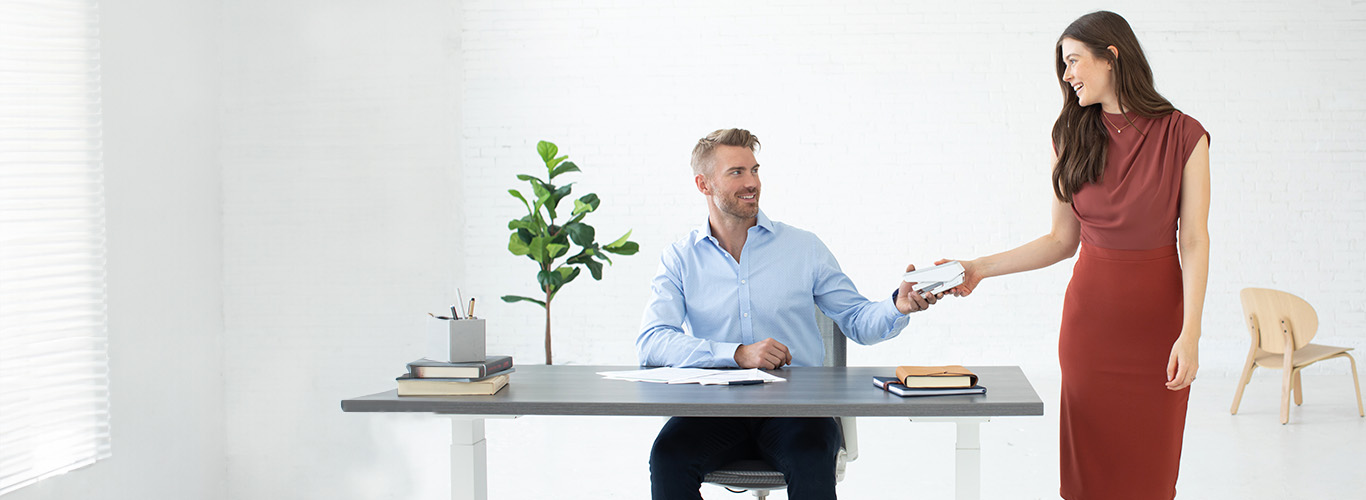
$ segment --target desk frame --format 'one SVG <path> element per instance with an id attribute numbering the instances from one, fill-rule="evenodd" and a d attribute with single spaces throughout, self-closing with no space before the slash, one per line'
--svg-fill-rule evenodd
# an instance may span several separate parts
<path id="1" fill-rule="evenodd" d="M 527 415 L 703 416 L 789 416 L 908 417 L 913 422 L 951 422 L 956 425 L 955 466 L 955 499 L 979 500 L 981 488 L 981 458 L 980 425 L 994 417 L 1043 415 L 1043 404 L 1019 367 L 971 367 L 989 389 L 985 396 L 943 396 L 928 398 L 899 398 L 874 388 L 870 377 L 892 372 L 889 367 L 804 367 L 770 371 L 789 381 L 759 386 L 705 387 L 694 385 L 669 385 L 602 380 L 596 372 L 631 369 L 617 366 L 519 366 L 509 386 L 493 396 L 399 397 L 392 391 L 341 401 L 344 412 L 427 412 L 452 416 L 451 470 L 453 500 L 487 500 L 487 443 L 485 437 L 486 418 L 514 418 Z"/>

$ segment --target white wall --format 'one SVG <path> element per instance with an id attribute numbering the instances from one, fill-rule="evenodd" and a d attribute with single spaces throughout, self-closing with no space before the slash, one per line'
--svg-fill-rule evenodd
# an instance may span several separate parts
<path id="1" fill-rule="evenodd" d="M 582 277 L 556 301 L 557 363 L 634 364 L 633 340 L 659 249 L 702 221 L 706 210 L 691 184 L 686 160 L 693 140 L 714 128 L 743 125 L 762 136 L 766 213 L 821 235 L 865 294 L 882 295 L 906 263 L 926 264 L 939 257 L 969 258 L 1020 244 L 1048 230 L 1048 133 L 1059 103 L 1051 50 L 1059 31 L 1089 7 L 1013 3 L 729 2 L 649 4 L 545 1 L 267 2 L 256 0 L 223 5 L 222 114 L 226 445 L 228 498 L 443 498 L 449 432 L 438 418 L 341 414 L 338 400 L 391 388 L 404 363 L 419 356 L 428 313 L 447 303 L 453 286 L 479 298 L 489 325 L 489 348 L 528 364 L 541 361 L 541 314 L 533 305 L 499 303 L 498 295 L 532 293 L 533 267 L 506 252 L 506 221 L 521 214 L 504 190 L 518 186 L 515 173 L 536 173 L 535 141 L 553 140 L 583 168 L 576 193 L 598 192 L 603 210 L 589 219 L 607 240 L 632 227 L 642 254 L 618 259 L 601 283 Z M 1235 294 L 1243 286 L 1286 288 L 1315 303 L 1324 325 L 1324 342 L 1366 346 L 1365 250 L 1366 190 L 1361 143 L 1366 12 L 1342 2 L 1118 2 L 1144 43 L 1161 92 L 1211 130 L 1214 188 L 1212 264 L 1201 365 L 1213 374 L 1235 371 L 1247 349 Z M 971 299 L 950 300 L 917 317 L 902 337 L 878 346 L 853 348 L 852 364 L 937 363 L 1020 364 L 1043 385 L 1056 377 L 1055 334 L 1070 262 L 1043 271 L 991 280 Z M 620 481 L 591 490 L 595 498 L 635 498 L 645 490 L 644 454 L 659 419 L 544 419 L 490 424 L 491 487 L 495 497 L 563 496 L 559 479 L 522 480 L 524 471 L 555 469 L 557 479 L 612 470 Z"/>
<path id="2" fill-rule="evenodd" d="M 464 174 L 468 282 L 488 295 L 533 291 L 530 263 L 505 251 L 506 224 L 521 208 L 502 191 L 518 185 L 512 174 L 534 171 L 536 139 L 553 140 L 586 170 L 577 187 L 597 191 L 606 202 L 594 219 L 612 238 L 629 226 L 642 246 L 641 257 L 621 258 L 602 283 L 574 283 L 560 296 L 558 360 L 570 363 L 633 363 L 632 342 L 659 250 L 703 220 L 706 211 L 686 165 L 692 142 L 716 127 L 743 126 L 763 138 L 764 210 L 773 218 L 812 230 L 824 239 L 865 294 L 888 292 L 906 263 L 926 264 L 939 257 L 970 258 L 1007 249 L 1047 232 L 1049 132 L 1060 103 L 1051 50 L 1063 27 L 1092 8 L 1075 4 L 830 2 L 711 4 L 623 7 L 609 1 L 562 7 L 558 2 L 467 1 L 464 37 L 466 72 Z M 1211 268 L 1202 355 L 1203 369 L 1223 373 L 1240 369 L 1247 347 L 1236 291 L 1246 286 L 1266 286 L 1298 293 L 1315 305 L 1325 326 L 1321 338 L 1346 345 L 1366 344 L 1366 266 L 1358 256 L 1366 249 L 1366 158 L 1359 139 L 1366 113 L 1361 49 L 1366 47 L 1366 12 L 1340 3 L 1163 2 L 1122 2 L 1113 6 L 1133 24 L 1154 68 L 1159 91 L 1212 132 L 1213 191 Z M 1020 364 L 1033 371 L 1055 371 L 1057 327 L 1071 260 L 1042 271 L 990 280 L 970 299 L 950 300 L 917 317 L 901 339 L 852 351 L 850 361 L 859 364 L 961 362 Z M 495 304 L 487 309 L 493 346 L 529 362 L 541 358 L 535 306 Z"/>
<path id="3" fill-rule="evenodd" d="M 219 5 L 213 1 L 146 0 L 105 3 L 101 8 L 104 157 L 107 216 L 108 309 L 110 348 L 112 457 L 85 468 L 55 477 L 6 495 L 5 500 L 60 499 L 222 499 L 225 475 L 222 361 L 222 257 L 218 111 L 219 95 Z"/>
<path id="4" fill-rule="evenodd" d="M 427 478 L 444 476 L 449 429 L 428 418 L 372 418 L 341 413 L 340 399 L 391 388 L 407 362 L 420 357 L 427 311 L 440 312 L 463 270 L 458 149 L 460 64 L 459 3 L 438 0 L 414 2 L 328 1 L 322 2 L 239 1 L 224 4 L 223 129 L 225 380 L 228 498 L 439 498 L 450 486 Z"/>

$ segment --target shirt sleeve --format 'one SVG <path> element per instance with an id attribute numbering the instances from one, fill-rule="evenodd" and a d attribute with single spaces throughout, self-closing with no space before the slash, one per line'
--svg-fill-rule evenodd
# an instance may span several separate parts
<path id="1" fill-rule="evenodd" d="M 1210 136 L 1208 132 L 1199 121 L 1188 115 L 1181 113 L 1177 120 L 1176 129 L 1181 154 L 1179 167 L 1183 169 L 1186 164 L 1189 160 L 1195 148 L 1202 137 Z"/>
<path id="2" fill-rule="evenodd" d="M 738 367 L 733 357 L 740 343 L 720 342 L 697 338 L 684 332 L 683 325 L 687 313 L 681 269 L 682 263 L 671 246 L 663 252 L 658 272 L 651 282 L 651 296 L 646 306 L 642 320 L 641 332 L 636 341 L 638 360 L 642 366 L 707 367 Z"/>
<path id="3" fill-rule="evenodd" d="M 886 299 L 874 302 L 859 294 L 851 279 L 841 269 L 834 256 L 823 243 L 817 239 L 815 249 L 815 277 L 813 293 L 817 306 L 838 325 L 847 337 L 862 345 L 870 345 L 896 337 L 908 324 L 909 316 L 898 312 L 890 293 Z"/>

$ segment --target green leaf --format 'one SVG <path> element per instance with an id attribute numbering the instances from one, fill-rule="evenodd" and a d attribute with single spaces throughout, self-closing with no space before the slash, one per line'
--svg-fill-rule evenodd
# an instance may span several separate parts
<path id="1" fill-rule="evenodd" d="M 550 243 L 545 246 L 552 260 L 560 257 L 566 254 L 569 248 L 569 245 L 553 243 Z"/>
<path id="2" fill-rule="evenodd" d="M 558 153 L 558 147 L 553 143 L 545 141 L 539 141 L 537 145 L 537 150 L 543 161 L 549 163 Z"/>
<path id="3" fill-rule="evenodd" d="M 533 183 L 540 183 L 542 184 L 546 182 L 534 176 L 524 174 L 518 174 L 517 177 L 519 180 L 528 181 L 536 181 Z"/>
<path id="4" fill-rule="evenodd" d="M 605 251 L 620 255 L 633 255 L 639 251 L 639 245 L 635 242 L 628 241 L 618 246 L 608 246 L 603 248 Z"/>
<path id="5" fill-rule="evenodd" d="M 517 190 L 513 189 L 509 189 L 508 192 L 513 196 L 518 199 L 522 201 L 530 212 L 530 204 L 522 194 Z"/>
<path id="6" fill-rule="evenodd" d="M 545 302 L 532 298 L 521 296 L 510 295 L 506 295 L 501 297 L 502 300 L 507 303 L 513 303 L 523 301 L 532 302 L 544 307 L 546 306 Z"/>
<path id="7" fill-rule="evenodd" d="M 567 159 L 567 154 L 551 160 L 546 163 L 548 168 L 553 169 L 562 162 Z M 552 178 L 555 176 L 552 174 Z"/>
<path id="8" fill-rule="evenodd" d="M 529 231 L 537 229 L 536 224 L 529 214 L 519 219 L 510 220 L 508 224 L 508 229 L 513 230 L 521 229 Z"/>
<path id="9" fill-rule="evenodd" d="M 572 191 L 572 183 L 558 188 L 549 195 L 546 205 L 548 211 L 552 219 L 557 218 L 556 212 L 559 202 Z"/>
<path id="10" fill-rule="evenodd" d="M 538 262 L 544 264 L 549 262 L 549 258 L 546 252 L 546 246 L 549 238 L 542 236 L 538 236 L 533 238 L 529 245 L 529 253 L 532 258 Z"/>
<path id="11" fill-rule="evenodd" d="M 551 171 L 550 176 L 552 179 L 559 175 L 570 172 L 581 172 L 581 171 L 574 162 L 564 162 L 564 163 L 555 168 Z"/>
<path id="12" fill-rule="evenodd" d="M 556 270 L 562 277 L 561 287 L 565 284 L 567 284 L 575 279 L 581 272 L 581 268 L 575 267 L 561 267 Z"/>
<path id="13" fill-rule="evenodd" d="M 576 222 L 572 222 L 563 226 L 563 229 L 575 243 L 583 247 L 587 247 L 591 245 L 595 237 L 595 228 L 586 224 Z"/>
<path id="14" fill-rule="evenodd" d="M 540 184 L 534 184 L 534 190 L 537 197 L 535 202 L 533 211 L 539 213 L 540 210 L 548 200 L 547 198 L 550 192 L 546 187 L 546 185 Z M 555 216 L 554 209 L 547 210 L 552 220 Z"/>
<path id="15" fill-rule="evenodd" d="M 589 259 L 582 263 L 588 267 L 592 276 L 596 280 L 602 280 L 602 264 L 598 262 L 591 259 Z"/>
<path id="16" fill-rule="evenodd" d="M 538 272 L 537 279 L 543 290 L 549 285 L 551 294 L 558 290 L 560 286 L 564 283 L 564 277 L 558 272 L 542 270 Z"/>
<path id="17" fill-rule="evenodd" d="M 517 233 L 512 233 L 510 237 L 508 249 L 512 254 L 518 256 L 530 254 L 530 249 L 526 242 L 519 238 Z"/>
<path id="18" fill-rule="evenodd" d="M 613 264 L 611 260 L 606 253 L 599 252 L 595 252 L 593 257 L 603 260 L 609 264 Z"/>
<path id="19" fill-rule="evenodd" d="M 611 249 L 625 244 L 632 232 L 632 230 L 628 230 L 626 234 L 614 241 L 604 246 L 603 249 Z"/>
<path id="20" fill-rule="evenodd" d="M 543 183 L 535 182 L 533 185 L 533 190 L 538 202 L 542 202 L 552 193 L 549 189 L 549 185 Z"/>
<path id="21" fill-rule="evenodd" d="M 600 204 L 600 201 L 595 193 L 590 193 L 576 200 L 575 208 L 572 214 L 576 216 L 587 212 L 591 212 L 597 209 Z"/>

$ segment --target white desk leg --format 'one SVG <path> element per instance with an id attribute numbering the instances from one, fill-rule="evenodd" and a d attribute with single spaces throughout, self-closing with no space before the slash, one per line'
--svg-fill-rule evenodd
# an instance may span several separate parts
<path id="1" fill-rule="evenodd" d="M 462 417 L 454 417 L 452 423 L 451 464 L 451 487 L 453 500 L 487 500 L 487 459 L 485 435 L 485 419 L 478 417 Z"/>
<path id="2" fill-rule="evenodd" d="M 956 471 L 955 500 L 980 500 L 981 473 L 980 424 L 991 421 L 989 417 L 912 417 L 911 422 L 951 422 L 955 424 L 957 432 L 957 439 L 955 448 L 955 467 Z"/>
<path id="3" fill-rule="evenodd" d="M 980 438 L 980 420 L 964 420 L 956 422 L 957 432 L 957 439 L 955 455 L 956 461 L 956 500 L 978 500 L 981 496 L 981 461 Z"/>

